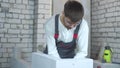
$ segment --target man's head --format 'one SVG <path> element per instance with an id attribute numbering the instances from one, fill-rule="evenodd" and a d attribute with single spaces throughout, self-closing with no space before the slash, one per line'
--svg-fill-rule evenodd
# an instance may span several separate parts
<path id="1" fill-rule="evenodd" d="M 64 6 L 64 15 L 69 18 L 72 22 L 76 22 L 83 18 L 84 12 L 83 6 L 81 5 L 82 4 L 76 1 L 67 1 Z"/>
<path id="2" fill-rule="evenodd" d="M 74 26 L 80 22 L 80 20 L 82 20 L 84 14 L 84 10 L 82 5 L 80 5 L 82 4 L 76 1 L 67 1 L 64 6 L 64 13 L 63 11 L 64 15 L 64 21 L 65 23 L 63 24 L 66 24 L 65 27 L 66 25 L 66 28 L 68 23 L 68 29 L 69 27 L 70 25 L 71 27 L 70 26 L 71 29 L 73 25 Z"/>

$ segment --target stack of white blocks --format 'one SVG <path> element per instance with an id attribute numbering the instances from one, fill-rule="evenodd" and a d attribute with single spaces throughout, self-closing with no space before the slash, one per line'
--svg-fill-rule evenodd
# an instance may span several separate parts
<path id="1" fill-rule="evenodd" d="M 86 58 L 76 59 L 58 59 L 54 57 L 52 57 L 48 55 L 41 53 L 36 53 L 38 52 L 32 54 L 32 68 L 93 68 L 93 60 L 91 59 Z"/>

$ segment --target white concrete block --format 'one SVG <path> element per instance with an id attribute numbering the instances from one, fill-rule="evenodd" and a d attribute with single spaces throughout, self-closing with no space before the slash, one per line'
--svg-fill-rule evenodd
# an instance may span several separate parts
<path id="1" fill-rule="evenodd" d="M 32 68 L 93 68 L 93 60 L 91 59 L 86 58 L 76 59 L 58 59 L 54 57 L 52 57 L 48 55 L 41 53 L 33 53 L 32 56 Z"/>
<path id="2" fill-rule="evenodd" d="M 94 60 L 94 65 L 93 63 L 94 68 L 120 68 L 120 64 L 107 63 L 101 63 L 100 61 L 96 60 Z"/>

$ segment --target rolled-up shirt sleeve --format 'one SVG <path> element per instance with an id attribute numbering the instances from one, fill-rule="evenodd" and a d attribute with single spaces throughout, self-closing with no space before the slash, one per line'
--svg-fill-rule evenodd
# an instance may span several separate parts
<path id="1" fill-rule="evenodd" d="M 78 49 L 77 47 L 78 50 L 74 58 L 85 58 L 88 54 L 88 43 L 89 29 L 86 21 L 83 21 L 83 23 L 81 23 L 81 25 L 78 35 L 77 45 Z"/>
<path id="2" fill-rule="evenodd" d="M 54 37 L 54 27 L 53 29 L 54 24 L 53 26 L 54 20 L 50 19 L 45 25 L 45 30 L 46 42 L 48 49 L 48 55 L 58 58 L 60 58 L 58 53 L 57 50 Z"/>

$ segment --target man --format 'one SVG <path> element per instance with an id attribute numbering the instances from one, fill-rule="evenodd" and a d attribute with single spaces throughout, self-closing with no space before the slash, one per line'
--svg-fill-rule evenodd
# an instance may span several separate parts
<path id="1" fill-rule="evenodd" d="M 61 14 L 52 16 L 47 22 L 45 25 L 46 37 L 47 41 L 46 39 L 47 46 L 47 50 L 45 50 L 45 53 L 48 53 L 48 55 L 55 56 L 53 57 L 60 58 L 85 58 L 87 56 L 88 44 L 88 38 L 89 30 L 87 22 L 83 19 L 84 11 L 83 7 L 79 2 L 75 1 L 67 1 L 64 6 L 64 10 Z"/>

